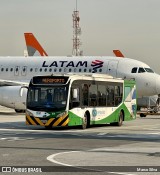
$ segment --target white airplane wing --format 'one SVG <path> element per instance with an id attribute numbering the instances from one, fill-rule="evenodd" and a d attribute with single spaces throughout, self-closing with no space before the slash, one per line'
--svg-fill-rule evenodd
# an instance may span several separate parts
<path id="1" fill-rule="evenodd" d="M 30 84 L 26 82 L 17 81 L 13 81 L 0 79 L 0 86 L 27 86 Z"/>

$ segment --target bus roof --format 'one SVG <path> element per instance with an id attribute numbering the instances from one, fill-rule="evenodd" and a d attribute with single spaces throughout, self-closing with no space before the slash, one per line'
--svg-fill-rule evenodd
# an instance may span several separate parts
<path id="1" fill-rule="evenodd" d="M 54 74 L 42 76 L 35 76 L 31 79 L 31 83 L 34 84 L 53 84 L 51 83 L 56 84 L 66 84 L 70 79 L 73 83 L 74 80 L 87 80 L 104 81 L 121 82 L 127 82 L 132 80 L 129 80 L 125 79 L 125 80 L 121 78 L 115 78 L 111 76 L 106 74 L 86 73 L 87 74 L 81 73 L 67 73 L 65 74 Z"/>

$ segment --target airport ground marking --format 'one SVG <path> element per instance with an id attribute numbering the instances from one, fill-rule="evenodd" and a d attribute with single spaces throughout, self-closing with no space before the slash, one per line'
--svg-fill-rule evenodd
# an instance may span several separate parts
<path id="1" fill-rule="evenodd" d="M 65 152 L 61 152 L 53 154 L 47 157 L 47 160 L 51 162 L 59 165 L 73 167 L 86 170 L 96 171 L 97 173 L 97 171 L 102 172 L 104 171 L 102 170 L 100 170 L 88 168 L 81 167 L 74 165 L 63 163 L 56 160 L 55 161 L 56 156 L 62 155 L 65 154 L 74 153 L 83 152 L 85 151 L 69 151 Z M 112 172 L 106 171 L 106 172 L 111 174 L 126 175 L 137 175 L 135 174 L 126 173 L 120 172 Z M 96 149 L 92 149 L 89 151 L 94 150 L 98 150 Z"/>

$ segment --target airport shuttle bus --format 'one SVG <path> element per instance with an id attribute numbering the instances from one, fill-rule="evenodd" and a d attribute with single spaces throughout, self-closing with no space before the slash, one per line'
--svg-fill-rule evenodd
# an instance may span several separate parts
<path id="1" fill-rule="evenodd" d="M 84 129 L 94 124 L 105 124 L 109 123 L 114 125 L 121 126 L 123 121 L 131 120 L 136 118 L 136 86 L 134 80 L 120 79 L 114 78 L 108 75 L 92 74 L 89 75 L 67 74 L 66 75 L 42 76 L 36 76 L 31 79 L 28 89 L 26 107 L 27 107 L 26 114 L 26 125 L 40 125 L 45 127 L 50 128 L 58 126 L 73 126 L 80 125 Z"/>

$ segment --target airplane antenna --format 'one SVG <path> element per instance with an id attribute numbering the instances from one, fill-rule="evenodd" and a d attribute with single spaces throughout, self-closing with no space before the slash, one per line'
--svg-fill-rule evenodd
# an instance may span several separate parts
<path id="1" fill-rule="evenodd" d="M 76 10 L 72 12 L 74 13 L 72 14 L 73 22 L 73 44 L 72 55 L 77 56 L 83 55 L 83 51 L 81 50 L 80 52 L 80 45 L 82 45 L 81 41 L 80 43 L 80 38 L 81 32 L 82 34 L 81 28 L 79 24 L 80 21 L 79 12 L 77 9 L 77 0 L 76 1 Z"/>

